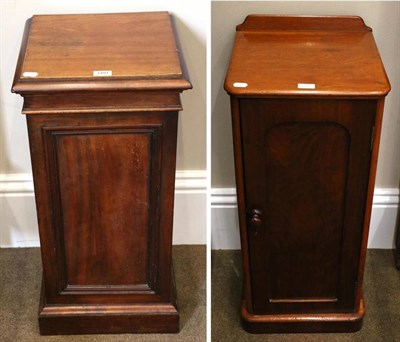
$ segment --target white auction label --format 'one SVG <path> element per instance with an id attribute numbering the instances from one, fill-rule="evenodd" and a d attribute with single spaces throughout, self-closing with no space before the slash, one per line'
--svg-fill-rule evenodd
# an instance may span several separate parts
<path id="1" fill-rule="evenodd" d="M 245 88 L 249 85 L 247 83 L 241 82 L 236 82 L 232 84 L 234 85 L 233 86 L 237 88 Z"/>
<path id="2" fill-rule="evenodd" d="M 38 72 L 24 72 L 23 75 L 23 77 L 36 77 L 38 76 Z"/>
<path id="3" fill-rule="evenodd" d="M 110 70 L 96 70 L 94 71 L 93 72 L 93 76 L 101 76 L 99 77 L 106 76 L 112 76 L 112 71 Z"/>
<path id="4" fill-rule="evenodd" d="M 298 83 L 298 89 L 315 89 L 316 86 L 314 85 L 316 84 L 306 83 Z"/>

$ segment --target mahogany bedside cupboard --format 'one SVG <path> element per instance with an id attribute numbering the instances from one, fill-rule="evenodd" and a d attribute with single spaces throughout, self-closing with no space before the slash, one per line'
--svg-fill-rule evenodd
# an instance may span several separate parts
<path id="1" fill-rule="evenodd" d="M 165 12 L 146 13 L 33 16 L 27 23 L 12 90 L 25 98 L 22 112 L 27 118 L 41 247 L 43 270 L 43 281 L 39 315 L 40 334 L 57 334 L 179 332 L 179 323 L 171 256 L 178 110 L 182 110 L 179 92 L 192 87 L 183 74 L 169 14 Z"/>
<path id="2" fill-rule="evenodd" d="M 241 313 L 244 329 L 253 333 L 276 332 L 342 332 L 360 330 L 365 312 L 362 285 L 382 118 L 384 98 L 391 89 L 370 29 L 359 17 L 304 17 L 250 15 L 237 29 L 235 42 L 225 82 L 225 90 L 230 93 L 234 142 L 236 178 L 244 275 L 243 298 Z"/>

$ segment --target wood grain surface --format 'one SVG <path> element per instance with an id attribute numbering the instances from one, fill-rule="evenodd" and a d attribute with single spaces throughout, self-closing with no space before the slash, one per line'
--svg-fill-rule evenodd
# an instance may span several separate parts
<path id="1" fill-rule="evenodd" d="M 55 145 L 56 158 L 55 163 L 58 167 L 59 190 L 61 205 L 64 248 L 66 255 L 66 274 L 69 285 L 94 285 L 98 286 L 133 285 L 140 284 L 150 286 L 148 276 L 149 258 L 150 232 L 151 228 L 149 210 L 153 204 L 150 199 L 150 180 L 152 172 L 151 161 L 159 159 L 151 153 L 152 133 L 137 129 L 128 130 L 83 130 L 57 131 L 52 133 Z M 135 241 L 136 248 L 132 248 L 132 241 Z"/>
<path id="2" fill-rule="evenodd" d="M 230 63 L 225 82 L 225 88 L 228 93 L 240 96 L 346 96 L 364 97 L 369 96 L 384 96 L 389 92 L 390 86 L 375 43 L 371 30 L 365 26 L 360 18 L 354 17 L 326 17 L 296 17 L 249 15 L 243 24 L 238 26 Z M 313 84 L 316 89 L 300 89 L 297 84 Z M 236 82 L 248 84 L 246 87 L 234 87 Z"/>
<path id="3" fill-rule="evenodd" d="M 177 112 L 148 114 L 142 113 L 130 114 L 126 113 L 104 114 L 36 115 L 28 116 L 28 126 L 31 144 L 34 148 L 32 152 L 33 169 L 42 246 L 44 277 L 46 284 L 47 302 L 67 303 L 71 300 L 76 303 L 106 302 L 110 300 L 107 294 L 112 294 L 113 301 L 120 302 L 128 297 L 137 301 L 149 300 L 154 301 L 169 297 L 171 292 L 171 273 L 172 210 L 173 206 L 176 140 L 168 138 L 176 134 Z"/>
<path id="4" fill-rule="evenodd" d="M 192 88 L 181 70 L 180 54 L 176 47 L 176 41 L 168 12 L 146 12 L 138 13 L 67 15 L 43 15 L 33 16 L 28 22 L 12 90 L 17 93 L 59 91 L 130 89 L 164 89 L 168 87 L 181 90 Z M 94 76 L 94 71 L 108 71 L 104 76 Z"/>
<path id="5" fill-rule="evenodd" d="M 354 309 L 357 273 L 369 172 L 371 134 L 375 117 L 376 101 L 314 100 L 244 99 L 240 101 L 241 111 L 244 179 L 245 183 L 246 213 L 255 208 L 261 212 L 261 225 L 256 228 L 248 221 L 248 230 L 254 313 L 261 314 L 273 312 L 328 312 L 334 310 L 350 311 Z"/>
<path id="6" fill-rule="evenodd" d="M 168 12 L 163 13 L 105 14 L 81 15 L 46 15 L 33 17 L 22 73 L 26 72 L 38 72 L 37 79 L 82 78 L 93 78 L 93 70 L 111 70 L 114 77 L 148 78 L 152 77 L 163 78 L 182 77 Z M 22 80 L 27 78 L 22 74 Z"/>

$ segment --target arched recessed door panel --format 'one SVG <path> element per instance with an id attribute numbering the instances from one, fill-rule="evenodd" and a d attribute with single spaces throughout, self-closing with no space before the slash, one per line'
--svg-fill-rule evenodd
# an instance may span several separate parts
<path id="1" fill-rule="evenodd" d="M 369 170 L 371 134 L 375 110 L 373 102 L 316 100 L 307 102 L 299 100 L 253 100 L 241 100 L 242 143 L 244 152 L 245 199 L 247 214 L 247 230 L 249 245 L 253 309 L 255 314 L 287 312 L 330 312 L 338 309 L 351 311 L 354 306 L 358 260 L 363 224 Z"/>

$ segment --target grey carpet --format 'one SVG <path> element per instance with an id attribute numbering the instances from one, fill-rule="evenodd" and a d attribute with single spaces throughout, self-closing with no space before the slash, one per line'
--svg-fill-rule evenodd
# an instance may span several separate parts
<path id="1" fill-rule="evenodd" d="M 133 341 L 205 341 L 206 331 L 206 264 L 205 260 L 206 252 L 205 246 L 173 246 L 173 256 L 181 321 L 180 325 L 181 329 L 180 334 L 149 334 L 135 335 L 131 334 L 111 335 L 46 336 L 40 336 L 37 323 L 37 315 L 41 277 L 40 251 L 36 248 L 12 249 L 0 249 L 0 342 L 51 341 L 116 341 L 120 342 Z"/>
<path id="2" fill-rule="evenodd" d="M 283 342 L 290 341 L 321 341 L 325 342 L 340 341 L 400 342 L 400 272 L 395 268 L 394 263 L 393 250 L 369 250 L 367 254 L 367 261 L 364 279 L 364 294 L 366 302 L 366 314 L 363 327 L 359 332 L 342 334 L 270 334 L 256 335 L 247 333 L 241 328 L 239 312 L 241 293 L 241 260 L 240 251 L 212 251 L 212 342 L 232 341 L 279 341 Z"/>

